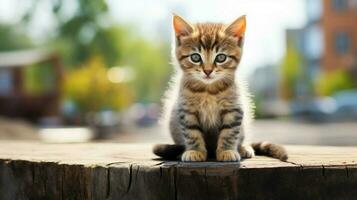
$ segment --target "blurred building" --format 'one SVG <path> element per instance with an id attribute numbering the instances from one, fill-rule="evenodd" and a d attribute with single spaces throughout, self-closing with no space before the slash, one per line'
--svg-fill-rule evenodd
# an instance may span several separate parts
<path id="1" fill-rule="evenodd" d="M 306 12 L 307 22 L 303 27 L 296 29 L 290 29 L 286 30 L 286 54 L 281 67 L 268 66 L 258 69 L 254 73 L 254 80 L 250 80 L 251 89 L 256 94 L 257 114 L 263 116 L 276 116 L 287 115 L 289 111 L 287 102 L 298 103 L 300 109 L 305 109 L 306 102 L 311 101 L 315 96 L 313 84 L 316 79 L 321 72 L 320 64 L 324 46 L 321 23 L 322 9 L 322 2 L 319 0 L 306 0 Z M 283 100 L 289 100 L 286 102 Z"/>
<path id="2" fill-rule="evenodd" d="M 278 66 L 266 65 L 268 66 L 263 66 L 258 68 L 254 71 L 254 75 L 250 77 L 249 84 L 250 89 L 254 94 L 254 101 L 256 108 L 256 117 L 271 117 L 287 115 L 289 111 L 288 110 L 286 102 L 279 100 L 279 81 Z"/>
<path id="3" fill-rule="evenodd" d="M 249 82 L 250 90 L 255 91 L 253 92 L 257 94 L 254 96 L 264 99 L 277 99 L 278 97 L 278 89 L 279 79 L 278 70 L 276 66 L 266 65 L 268 66 L 263 66 L 256 69 L 253 76 L 251 76 Z"/>
<path id="4" fill-rule="evenodd" d="M 323 8 L 322 23 L 321 23 L 323 30 L 325 47 L 324 50 L 324 54 L 322 57 L 322 67 L 327 70 L 331 70 L 341 68 L 348 70 L 354 69 L 354 71 L 357 71 L 357 0 L 323 0 Z M 357 78 L 357 72 L 356 75 Z"/>
<path id="5" fill-rule="evenodd" d="M 291 88 L 296 97 L 303 99 L 307 99 L 312 97 L 315 95 L 313 89 L 313 82 L 319 74 L 321 69 L 320 67 L 321 59 L 323 53 L 324 45 L 322 29 L 321 25 L 322 7 L 322 2 L 319 0 L 306 0 L 306 11 L 307 21 L 305 26 L 301 28 L 297 29 L 290 29 L 286 30 L 286 40 L 287 48 L 293 48 L 299 56 L 299 61 L 300 65 L 299 68 L 300 74 L 297 75 L 297 83 Z"/>
<path id="6" fill-rule="evenodd" d="M 37 120 L 43 117 L 54 116 L 58 115 L 61 85 L 62 68 L 58 56 L 45 50 L 17 50 L 19 51 L 0 52 L 0 115 L 4 116 L 28 119 L 31 120 Z M 29 83 L 28 76 L 34 78 L 34 73 L 28 70 L 37 66 L 37 74 L 42 75 L 42 78 L 34 80 L 35 85 L 40 84 L 40 88 L 33 91 L 29 88 Z M 51 74 L 45 73 L 47 72 L 51 72 Z"/>
<path id="7" fill-rule="evenodd" d="M 357 92 L 352 89 L 356 86 L 357 70 L 357 0 L 305 0 L 307 21 L 304 27 L 297 29 L 291 29 L 286 31 L 286 36 L 287 52 L 282 67 L 283 72 L 281 85 L 283 98 L 289 100 L 292 114 L 307 114 L 318 119 L 343 109 L 345 106 L 349 110 L 354 109 L 356 105 L 351 103 L 357 100 L 350 98 Z M 346 101 L 339 97 L 342 90 L 346 91 L 348 98 Z M 319 97 L 320 91 L 325 91 L 324 95 L 329 95 L 333 98 Z M 347 103 L 344 102 L 348 102 L 348 106 L 343 105 Z"/>
<path id="8" fill-rule="evenodd" d="M 301 59 L 300 72 L 298 79 L 297 84 L 291 88 L 297 97 L 304 99 L 314 97 L 314 82 L 322 72 L 340 69 L 347 72 L 357 78 L 357 0 L 313 0 L 315 1 L 306 0 L 306 10 L 307 22 L 305 26 L 299 29 L 290 29 L 286 31 L 287 48 L 295 48 Z"/>

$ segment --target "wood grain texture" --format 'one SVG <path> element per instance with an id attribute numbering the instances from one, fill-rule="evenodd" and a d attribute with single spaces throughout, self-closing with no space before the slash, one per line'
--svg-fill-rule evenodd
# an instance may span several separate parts
<path id="1" fill-rule="evenodd" d="M 32 142 L 13 142 L 1 141 L 0 146 L 0 199 L 143 199 L 266 199 L 354 199 L 357 195 L 357 147 L 351 147 L 286 146 L 290 156 L 288 162 L 284 162 L 266 157 L 259 156 L 236 163 L 205 162 L 199 163 L 185 163 L 177 161 L 161 161 L 151 153 L 152 144 L 91 143 L 87 144 L 47 144 Z"/>

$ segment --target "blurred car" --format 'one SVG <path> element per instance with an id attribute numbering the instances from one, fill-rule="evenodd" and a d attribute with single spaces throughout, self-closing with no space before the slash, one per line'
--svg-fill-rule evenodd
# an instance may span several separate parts
<path id="1" fill-rule="evenodd" d="M 355 90 L 347 90 L 341 91 L 336 93 L 332 96 L 336 103 L 336 109 L 333 115 L 336 120 L 341 119 L 346 119 L 357 120 L 357 89 L 353 89 Z"/>
<path id="2" fill-rule="evenodd" d="M 157 123 L 160 113 L 160 106 L 156 103 L 150 103 L 146 104 L 142 103 L 136 103 L 131 106 L 128 113 L 130 120 L 136 123 L 134 124 L 140 127 L 146 127 L 151 126 Z"/>
<path id="3" fill-rule="evenodd" d="M 295 101 L 290 104 L 292 114 L 295 118 L 316 122 L 332 121 L 353 120 L 357 120 L 357 89 L 347 90 L 337 92 L 330 97 L 319 97 L 308 100 L 301 101 Z"/>
<path id="4" fill-rule="evenodd" d="M 316 97 L 311 99 L 305 100 L 298 100 L 294 101 L 290 104 L 292 115 L 297 118 L 303 120 L 311 121 L 316 122 L 323 122 L 331 119 L 332 114 L 336 111 L 337 108 L 335 99 L 331 97 Z"/>

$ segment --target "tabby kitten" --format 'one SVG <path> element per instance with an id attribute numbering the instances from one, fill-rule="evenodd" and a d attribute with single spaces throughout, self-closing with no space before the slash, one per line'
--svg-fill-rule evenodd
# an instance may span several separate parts
<path id="1" fill-rule="evenodd" d="M 244 83 L 236 78 L 236 71 L 242 55 L 244 35 L 246 28 L 246 19 L 244 15 L 228 26 L 218 23 L 199 23 L 192 25 L 180 17 L 175 15 L 172 20 L 176 38 L 173 55 L 175 65 L 179 70 L 175 77 L 177 81 L 175 87 L 170 89 L 165 107 L 169 114 L 163 117 L 169 119 L 170 132 L 175 144 L 170 145 L 161 144 L 154 147 L 154 153 L 166 159 L 174 159 L 181 155 L 181 161 L 205 161 L 209 156 L 219 161 L 238 161 L 242 158 L 249 158 L 254 156 L 255 152 L 283 160 L 287 159 L 286 151 L 279 145 L 268 143 L 255 143 L 251 145 L 243 143 L 248 133 L 247 129 L 252 116 L 250 100 Z"/>

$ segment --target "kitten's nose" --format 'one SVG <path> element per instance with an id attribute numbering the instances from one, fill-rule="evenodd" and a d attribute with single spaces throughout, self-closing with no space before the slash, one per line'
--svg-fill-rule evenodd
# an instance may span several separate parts
<path id="1" fill-rule="evenodd" d="M 208 76 L 214 71 L 211 69 L 207 70 L 205 69 L 203 70 L 206 75 Z"/>

